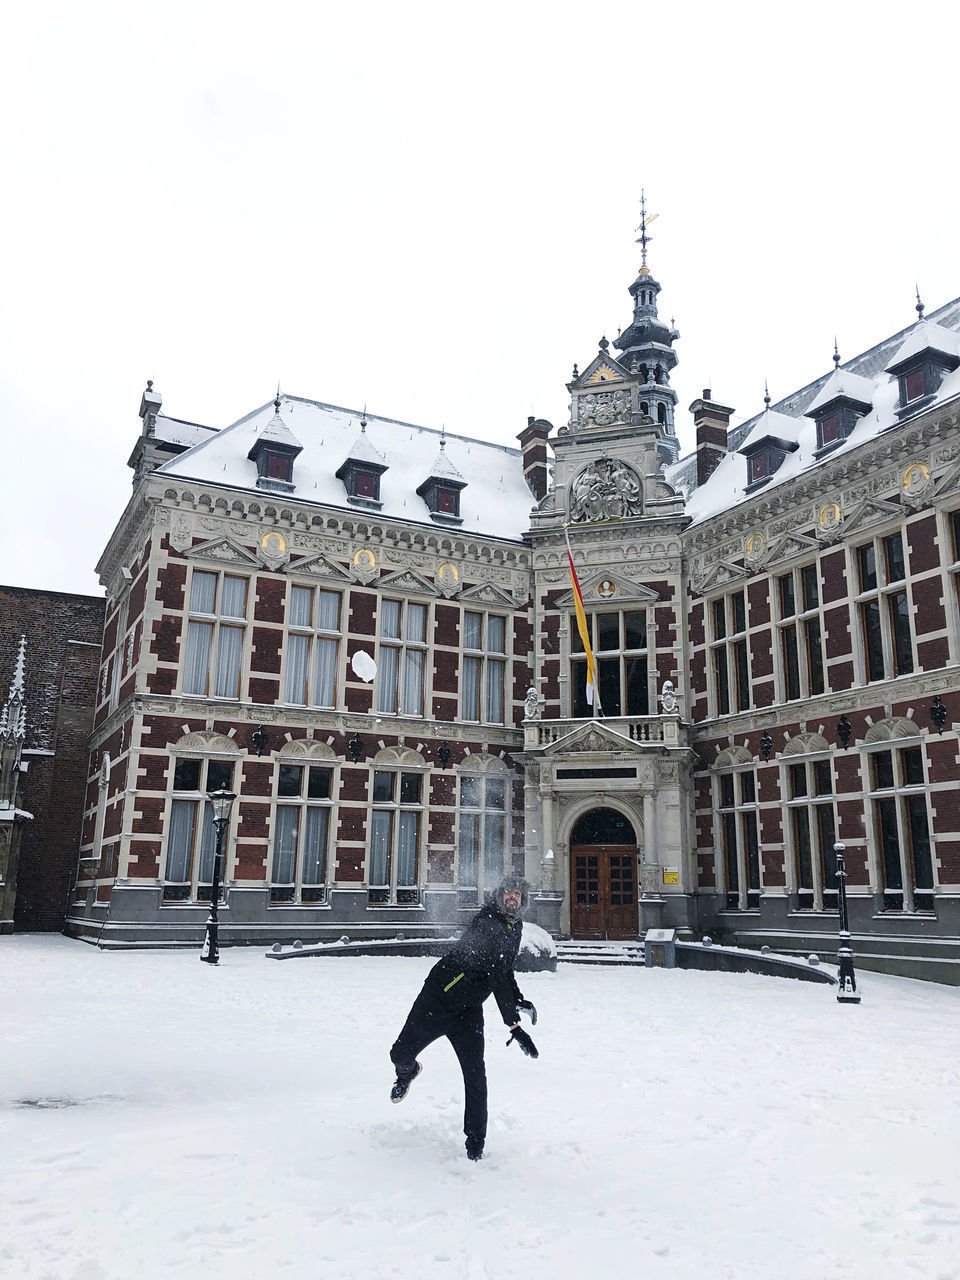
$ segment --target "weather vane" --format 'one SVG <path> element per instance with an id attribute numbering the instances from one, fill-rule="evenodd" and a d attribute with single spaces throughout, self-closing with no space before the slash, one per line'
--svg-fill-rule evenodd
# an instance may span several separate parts
<path id="1" fill-rule="evenodd" d="M 658 215 L 655 213 L 647 216 L 645 202 L 645 192 L 642 188 L 641 195 L 641 222 L 635 230 L 639 231 L 640 235 L 635 242 L 641 244 L 642 256 L 641 271 L 647 273 L 647 246 L 652 237 L 647 234 L 647 228 Z"/>

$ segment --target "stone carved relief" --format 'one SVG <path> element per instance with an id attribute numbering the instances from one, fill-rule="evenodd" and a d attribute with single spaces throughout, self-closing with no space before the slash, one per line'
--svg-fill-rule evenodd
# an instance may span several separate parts
<path id="1" fill-rule="evenodd" d="M 600 458 L 584 469 L 573 483 L 570 493 L 570 517 L 572 522 L 618 519 L 641 515 L 643 507 L 640 477 L 633 469 L 618 459 Z"/>
<path id="2" fill-rule="evenodd" d="M 175 550 L 183 551 L 190 547 L 192 540 L 192 523 L 190 517 L 183 513 L 178 512 L 173 515 L 171 526 L 170 541 Z"/>
<path id="3" fill-rule="evenodd" d="M 589 393 L 579 398 L 578 406 L 578 423 L 582 426 L 593 424 L 604 426 L 623 421 L 630 411 L 629 394 L 624 391 L 610 391 L 612 392 Z"/>

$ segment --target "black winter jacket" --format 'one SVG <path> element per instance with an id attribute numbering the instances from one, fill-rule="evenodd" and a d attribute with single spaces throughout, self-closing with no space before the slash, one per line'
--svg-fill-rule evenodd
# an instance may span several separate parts
<path id="1" fill-rule="evenodd" d="M 523 999 L 514 977 L 513 968 L 520 947 L 522 923 L 518 918 L 512 921 L 491 901 L 476 914 L 459 940 L 428 974 L 424 990 L 431 1003 L 438 1008 L 453 1011 L 480 1005 L 493 993 L 505 1024 L 510 1027 L 519 1021 L 518 1001 Z"/>

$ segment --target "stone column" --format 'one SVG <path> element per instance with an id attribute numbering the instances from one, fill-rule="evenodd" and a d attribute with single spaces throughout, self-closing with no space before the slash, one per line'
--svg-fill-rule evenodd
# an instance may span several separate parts
<path id="1" fill-rule="evenodd" d="M 660 926 L 662 922 L 664 905 L 661 895 L 661 875 L 656 812 L 656 798 L 653 791 L 645 791 L 643 795 L 644 819 L 644 860 L 641 870 L 640 926 L 642 931 Z"/>

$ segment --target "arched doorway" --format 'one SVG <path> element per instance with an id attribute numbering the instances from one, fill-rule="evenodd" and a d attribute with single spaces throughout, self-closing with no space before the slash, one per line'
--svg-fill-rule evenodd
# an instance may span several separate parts
<path id="1" fill-rule="evenodd" d="M 574 938 L 622 940 L 636 939 L 639 934 L 637 879 L 637 839 L 631 823 L 624 815 L 611 809 L 597 808 L 583 815 L 574 827 L 570 841 L 571 887 L 571 933 Z"/>

